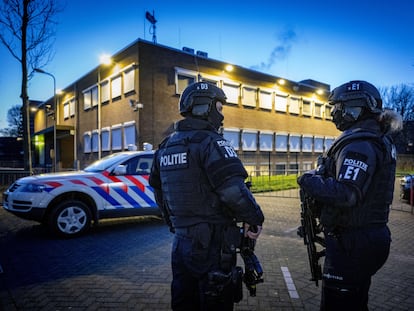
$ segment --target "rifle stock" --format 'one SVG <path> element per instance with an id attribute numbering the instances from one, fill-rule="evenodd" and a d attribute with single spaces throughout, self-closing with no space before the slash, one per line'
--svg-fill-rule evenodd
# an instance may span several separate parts
<path id="1" fill-rule="evenodd" d="M 317 244 L 323 247 L 325 247 L 325 241 L 324 237 L 318 234 L 322 234 L 322 226 L 319 222 L 319 214 L 318 207 L 314 199 L 308 195 L 300 188 L 301 210 L 301 225 L 298 229 L 297 234 L 302 237 L 307 248 L 308 257 L 311 273 L 311 281 L 314 281 L 316 286 L 318 286 L 318 281 L 322 279 L 322 268 L 319 259 L 325 255 L 325 250 L 324 248 L 320 251 L 317 250 Z"/>

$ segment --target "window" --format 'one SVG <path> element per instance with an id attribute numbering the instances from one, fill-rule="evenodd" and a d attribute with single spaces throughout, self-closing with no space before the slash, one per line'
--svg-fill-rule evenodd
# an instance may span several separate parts
<path id="1" fill-rule="evenodd" d="M 259 107 L 263 109 L 266 109 L 271 110 L 272 108 L 272 92 L 268 91 L 260 90 L 259 93 Z"/>
<path id="2" fill-rule="evenodd" d="M 303 137 L 302 135 L 302 152 L 312 152 L 312 142 L 313 138 L 312 136 L 308 136 L 304 135 Z"/>
<path id="3" fill-rule="evenodd" d="M 289 166 L 289 170 L 288 174 L 296 174 L 298 173 L 298 169 L 299 167 L 298 163 L 290 163 Z"/>
<path id="4" fill-rule="evenodd" d="M 243 87 L 243 93 L 242 104 L 245 106 L 256 108 L 256 95 L 257 91 L 255 88 L 247 87 Z"/>
<path id="5" fill-rule="evenodd" d="M 121 91 L 122 81 L 121 76 L 119 76 L 114 78 L 113 78 L 111 82 L 111 86 L 112 98 L 113 100 L 118 98 L 121 97 Z"/>
<path id="6" fill-rule="evenodd" d="M 69 102 L 67 102 L 63 104 L 63 113 L 64 119 L 68 119 L 70 116 L 70 109 Z"/>
<path id="7" fill-rule="evenodd" d="M 333 106 L 332 106 L 328 104 L 326 104 L 325 107 L 325 118 L 328 119 L 332 119 L 331 114 Z"/>
<path id="8" fill-rule="evenodd" d="M 91 108 L 91 94 L 90 90 L 88 90 L 83 92 L 84 109 L 85 110 L 87 110 Z"/>
<path id="9" fill-rule="evenodd" d="M 124 72 L 124 94 L 130 93 L 131 92 L 135 90 L 135 72 L 134 68 L 132 68 Z"/>
<path id="10" fill-rule="evenodd" d="M 289 134 L 289 151 L 292 152 L 300 152 L 300 142 L 301 138 L 300 135 L 291 134 L 290 136 Z"/>
<path id="11" fill-rule="evenodd" d="M 109 101 L 110 99 L 110 93 L 109 82 L 108 80 L 101 82 L 101 103 L 104 103 Z"/>
<path id="12" fill-rule="evenodd" d="M 98 105 L 98 88 L 99 87 L 95 86 L 91 89 L 91 99 L 92 107 L 94 107 Z"/>
<path id="13" fill-rule="evenodd" d="M 136 136 L 135 125 L 135 121 L 130 121 L 132 122 L 128 122 L 124 123 L 124 148 L 127 149 L 128 149 L 130 145 L 135 146 L 136 146 Z"/>
<path id="14" fill-rule="evenodd" d="M 276 163 L 275 169 L 276 175 L 285 175 L 286 173 L 286 163 Z"/>
<path id="15" fill-rule="evenodd" d="M 299 106 L 299 102 L 300 104 L 299 98 L 290 97 L 289 100 L 289 112 L 292 114 L 299 114 L 300 111 Z"/>
<path id="16" fill-rule="evenodd" d="M 101 138 L 102 142 L 101 141 L 102 147 L 102 151 L 109 151 L 110 149 L 110 128 L 108 127 L 104 127 L 106 128 L 102 128 L 101 134 Z"/>
<path id="17" fill-rule="evenodd" d="M 74 98 L 70 100 L 69 103 L 69 113 L 71 117 L 75 116 L 76 111 L 75 100 Z"/>
<path id="18" fill-rule="evenodd" d="M 227 83 L 223 83 L 223 90 L 226 95 L 227 99 L 227 103 L 236 104 L 238 104 L 239 98 L 239 85 L 231 84 Z"/>
<path id="19" fill-rule="evenodd" d="M 326 137 L 325 138 L 325 151 L 326 151 L 330 148 L 334 141 L 334 138 Z"/>
<path id="20" fill-rule="evenodd" d="M 275 109 L 276 111 L 285 112 L 287 111 L 287 107 L 288 97 L 286 96 L 278 95 L 278 93 L 275 97 Z"/>
<path id="21" fill-rule="evenodd" d="M 260 146 L 259 144 L 260 151 L 272 151 L 273 149 L 273 133 L 271 132 L 260 132 L 259 136 L 259 140 Z"/>
<path id="22" fill-rule="evenodd" d="M 323 153 L 324 151 L 324 141 L 323 137 L 315 137 L 314 140 L 314 152 L 319 153 Z"/>
<path id="23" fill-rule="evenodd" d="M 302 114 L 306 116 L 311 116 L 312 112 L 311 106 L 311 102 L 307 100 L 303 100 L 302 105 Z"/>
<path id="24" fill-rule="evenodd" d="M 286 152 L 287 151 L 288 139 L 288 135 L 286 134 L 282 134 L 278 133 L 275 138 L 276 140 L 276 151 L 282 152 Z"/>
<path id="25" fill-rule="evenodd" d="M 121 125 L 115 125 L 111 127 L 111 144 L 112 150 L 121 150 L 122 148 L 122 130 Z"/>
<path id="26" fill-rule="evenodd" d="M 191 84 L 195 83 L 196 81 L 196 77 L 191 75 L 187 75 L 177 74 L 177 79 L 176 92 L 177 94 L 181 94 L 185 89 L 187 87 Z"/>
<path id="27" fill-rule="evenodd" d="M 323 114 L 322 111 L 322 107 L 323 107 L 321 103 L 315 103 L 314 114 L 314 116 L 318 118 L 322 118 Z"/>
<path id="28" fill-rule="evenodd" d="M 98 152 L 99 150 L 99 138 L 100 140 L 99 133 L 99 129 L 98 131 L 97 129 L 92 131 L 92 141 L 91 139 L 92 147 L 92 152 Z"/>
<path id="29" fill-rule="evenodd" d="M 312 162 L 303 162 L 303 167 L 302 165 L 303 172 L 310 171 L 312 168 Z"/>
<path id="30" fill-rule="evenodd" d="M 245 129 L 242 133 L 242 150 L 247 151 L 256 151 L 257 149 L 257 131 L 245 131 Z"/>
<path id="31" fill-rule="evenodd" d="M 91 132 L 89 131 L 83 134 L 84 149 L 84 153 L 90 153 L 91 151 Z"/>
<path id="32" fill-rule="evenodd" d="M 237 129 L 224 129 L 223 133 L 223 137 L 228 141 L 229 141 L 235 150 L 239 150 L 239 130 Z"/>

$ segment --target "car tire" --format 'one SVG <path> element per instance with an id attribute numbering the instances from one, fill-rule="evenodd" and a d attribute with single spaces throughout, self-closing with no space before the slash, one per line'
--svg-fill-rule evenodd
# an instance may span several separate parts
<path id="1" fill-rule="evenodd" d="M 87 231 L 90 227 L 91 223 L 91 212 L 87 205 L 81 201 L 75 200 L 70 200 L 62 202 L 55 207 L 50 215 L 49 224 L 51 231 L 59 236 L 67 238 L 71 237 L 75 237 L 81 235 Z"/>

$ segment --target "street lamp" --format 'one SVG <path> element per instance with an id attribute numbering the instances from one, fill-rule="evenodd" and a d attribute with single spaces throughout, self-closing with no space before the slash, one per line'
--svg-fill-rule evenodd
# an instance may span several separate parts
<path id="1" fill-rule="evenodd" d="M 53 157 L 53 171 L 56 172 L 57 165 L 57 161 L 56 158 L 57 152 L 56 148 L 57 146 L 56 139 L 57 113 L 57 107 L 56 86 L 56 80 L 54 75 L 39 68 L 35 68 L 34 71 L 43 74 L 50 76 L 53 80 L 53 98 L 54 110 L 53 108 L 54 114 L 53 137 L 53 148 L 54 152 Z"/>
<path id="2" fill-rule="evenodd" d="M 102 146 L 101 139 L 101 128 L 102 124 L 101 115 L 101 86 L 101 65 L 110 65 L 112 62 L 111 56 L 107 54 L 102 54 L 99 59 L 100 63 L 98 69 L 98 113 L 98 159 L 101 159 L 101 150 Z"/>

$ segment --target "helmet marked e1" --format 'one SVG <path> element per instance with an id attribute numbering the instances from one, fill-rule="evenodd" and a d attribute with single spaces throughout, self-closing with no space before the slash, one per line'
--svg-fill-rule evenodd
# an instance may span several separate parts
<path id="1" fill-rule="evenodd" d="M 331 113 L 331 115 L 336 126 L 340 130 L 345 130 L 358 120 L 364 115 L 373 115 L 380 114 L 382 111 L 382 100 L 379 92 L 375 86 L 365 81 L 355 80 L 341 85 L 334 89 L 331 93 L 328 99 L 329 103 L 330 104 L 335 106 Z"/>

